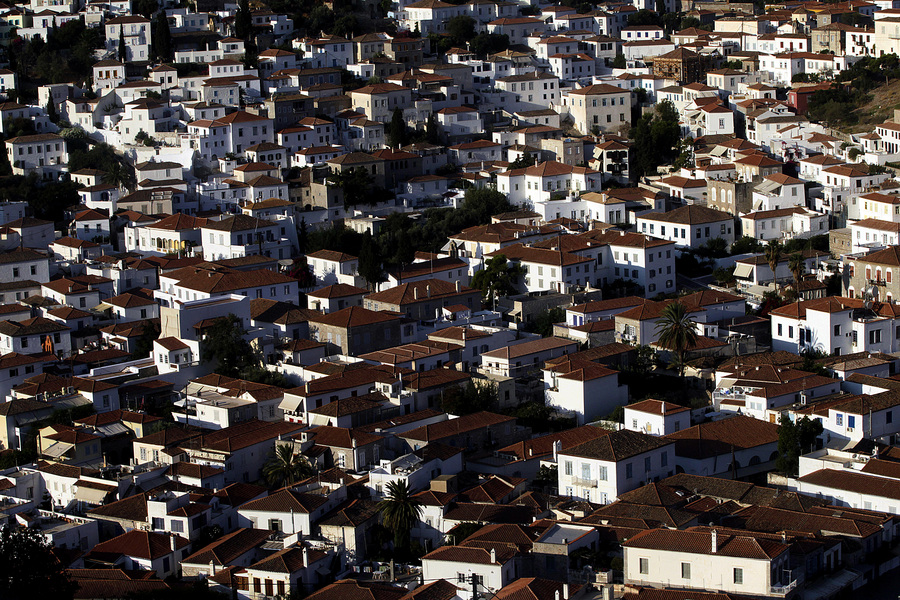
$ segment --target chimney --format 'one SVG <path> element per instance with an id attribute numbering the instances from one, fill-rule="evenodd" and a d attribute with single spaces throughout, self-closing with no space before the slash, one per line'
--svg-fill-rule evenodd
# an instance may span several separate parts
<path id="1" fill-rule="evenodd" d="M 555 593 L 555 600 L 561 600 L 561 595 L 559 590 L 556 590 Z"/>
<path id="2" fill-rule="evenodd" d="M 213 560 L 210 560 L 209 564 L 210 568 L 210 576 L 214 576 L 216 574 L 215 569 L 215 564 Z"/>
<path id="3" fill-rule="evenodd" d="M 663 416 L 667 415 L 666 414 L 666 402 L 664 401 L 662 401 L 662 405 L 661 410 Z"/>
<path id="4" fill-rule="evenodd" d="M 563 599 L 564 600 L 568 600 L 569 596 L 569 584 L 567 583 L 563 583 L 562 591 Z"/>
<path id="5" fill-rule="evenodd" d="M 492 564 L 496 563 L 496 552 L 494 548 L 492 548 L 490 552 L 490 560 Z"/>
<path id="6" fill-rule="evenodd" d="M 309 564 L 308 548 L 304 546 L 302 550 L 302 554 L 303 566 L 308 568 Z"/>
<path id="7" fill-rule="evenodd" d="M 458 294 L 461 290 L 461 285 L 458 279 L 455 283 L 455 290 Z"/>
<path id="8" fill-rule="evenodd" d="M 177 536 L 173 534 L 170 537 L 170 547 L 172 552 L 176 552 L 177 548 L 176 540 Z"/>
<path id="9" fill-rule="evenodd" d="M 714 528 L 711 533 L 711 552 L 716 554 L 717 550 L 717 532 Z"/>
<path id="10" fill-rule="evenodd" d="M 431 287 L 429 283 L 427 286 L 426 284 L 426 289 L 427 297 L 430 298 L 431 296 Z"/>
<path id="11" fill-rule="evenodd" d="M 418 300 L 419 296 L 418 289 L 417 287 L 414 287 L 414 299 L 417 300 Z"/>
<path id="12" fill-rule="evenodd" d="M 783 545 L 787 543 L 786 532 L 787 531 L 782 531 L 781 537 Z"/>

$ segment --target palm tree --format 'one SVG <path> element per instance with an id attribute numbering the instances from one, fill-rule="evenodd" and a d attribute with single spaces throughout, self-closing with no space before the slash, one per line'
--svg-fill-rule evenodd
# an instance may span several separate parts
<path id="1" fill-rule="evenodd" d="M 773 285 L 776 295 L 778 291 L 777 277 L 776 272 L 778 263 L 781 256 L 782 246 L 778 240 L 772 239 L 766 245 L 764 251 L 764 256 L 773 273 Z"/>
<path id="2" fill-rule="evenodd" d="M 797 294 L 798 302 L 800 298 L 800 293 L 799 284 L 804 272 L 804 258 L 801 252 L 796 252 L 789 256 L 788 267 L 794 279 L 794 288 Z"/>
<path id="3" fill-rule="evenodd" d="M 410 495 L 410 488 L 405 480 L 390 481 L 386 486 L 387 496 L 377 504 L 377 509 L 382 515 L 383 524 L 390 530 L 394 531 L 394 543 L 395 551 L 401 556 L 407 552 L 410 544 L 410 532 L 414 523 L 418 521 L 423 511 L 422 502 Z"/>
<path id="4" fill-rule="evenodd" d="M 285 445 L 278 445 L 263 467 L 263 476 L 272 487 L 290 486 L 314 474 L 314 469 L 303 455 L 294 452 L 292 447 Z"/>
<path id="5" fill-rule="evenodd" d="M 128 190 L 133 189 L 134 185 L 134 174 L 130 167 L 122 162 L 120 159 L 109 165 L 108 169 L 103 177 L 104 183 L 114 186 L 118 188 Z"/>
<path id="6" fill-rule="evenodd" d="M 680 376 L 684 376 L 685 362 L 685 356 L 688 349 L 696 345 L 698 337 L 695 321 L 690 318 L 686 307 L 681 301 L 675 301 L 664 308 L 656 325 L 656 330 L 659 334 L 658 343 L 662 346 L 674 351 L 678 359 L 676 365 Z"/>

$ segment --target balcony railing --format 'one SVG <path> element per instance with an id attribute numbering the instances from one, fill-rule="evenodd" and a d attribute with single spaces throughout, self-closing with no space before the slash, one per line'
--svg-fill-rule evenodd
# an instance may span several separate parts
<path id="1" fill-rule="evenodd" d="M 592 479 L 574 478 L 573 481 L 574 486 L 584 488 L 597 488 L 597 481 Z"/>
<path id="2" fill-rule="evenodd" d="M 771 586 L 770 591 L 771 595 L 785 596 L 795 589 L 798 583 L 796 579 L 785 585 L 779 586 Z"/>

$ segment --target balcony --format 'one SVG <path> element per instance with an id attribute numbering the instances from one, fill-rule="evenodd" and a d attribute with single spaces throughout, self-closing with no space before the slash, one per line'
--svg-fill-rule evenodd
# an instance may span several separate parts
<path id="1" fill-rule="evenodd" d="M 596 488 L 598 485 L 596 480 L 590 479 L 577 478 L 573 478 L 573 485 L 577 487 L 586 488 Z"/>
<path id="2" fill-rule="evenodd" d="M 789 583 L 784 585 L 778 586 L 770 586 L 770 595 L 777 596 L 786 596 L 795 589 L 799 581 L 795 579 Z"/>

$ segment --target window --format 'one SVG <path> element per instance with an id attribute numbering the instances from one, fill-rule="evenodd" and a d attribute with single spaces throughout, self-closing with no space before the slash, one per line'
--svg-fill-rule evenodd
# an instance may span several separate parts
<path id="1" fill-rule="evenodd" d="M 645 575 L 649 573 L 649 559 L 645 558 L 639 558 L 639 573 Z"/>
<path id="2" fill-rule="evenodd" d="M 282 523 L 280 519 L 269 519 L 269 530 L 274 531 L 282 531 Z"/>
<path id="3" fill-rule="evenodd" d="M 733 569 L 733 580 L 734 584 L 741 585 L 743 584 L 743 569 L 737 567 Z"/>
<path id="4" fill-rule="evenodd" d="M 626 463 L 626 479 L 631 479 L 633 476 L 633 465 L 632 463 L 628 463 L 627 465 Z"/>
<path id="5" fill-rule="evenodd" d="M 834 324 L 834 336 L 836 337 L 841 335 L 841 328 L 840 324 L 836 324 L 835 326 Z"/>
<path id="6" fill-rule="evenodd" d="M 838 427 L 842 427 L 843 425 L 843 414 L 839 413 L 836 413 L 835 418 L 835 422 Z"/>
<path id="7" fill-rule="evenodd" d="M 183 528 L 183 522 L 180 520 L 172 520 L 171 525 L 171 531 L 175 533 L 183 533 L 184 529 Z"/>
<path id="8" fill-rule="evenodd" d="M 686 563 L 682 562 L 681 565 L 681 575 L 682 579 L 691 579 L 691 567 L 690 563 Z"/>
<path id="9" fill-rule="evenodd" d="M 581 478 L 587 480 L 591 479 L 591 471 L 589 463 L 581 463 Z"/>
<path id="10" fill-rule="evenodd" d="M 651 457 L 645 457 L 644 461 L 645 473 L 649 473 L 651 469 L 652 464 L 651 463 Z"/>
<path id="11" fill-rule="evenodd" d="M 607 481 L 608 477 L 608 471 L 606 466 L 599 466 L 598 469 L 598 479 L 601 481 Z"/>
<path id="12" fill-rule="evenodd" d="M 573 471 L 573 468 L 572 461 L 565 461 L 564 466 L 566 476 L 567 475 L 571 476 Z"/>

